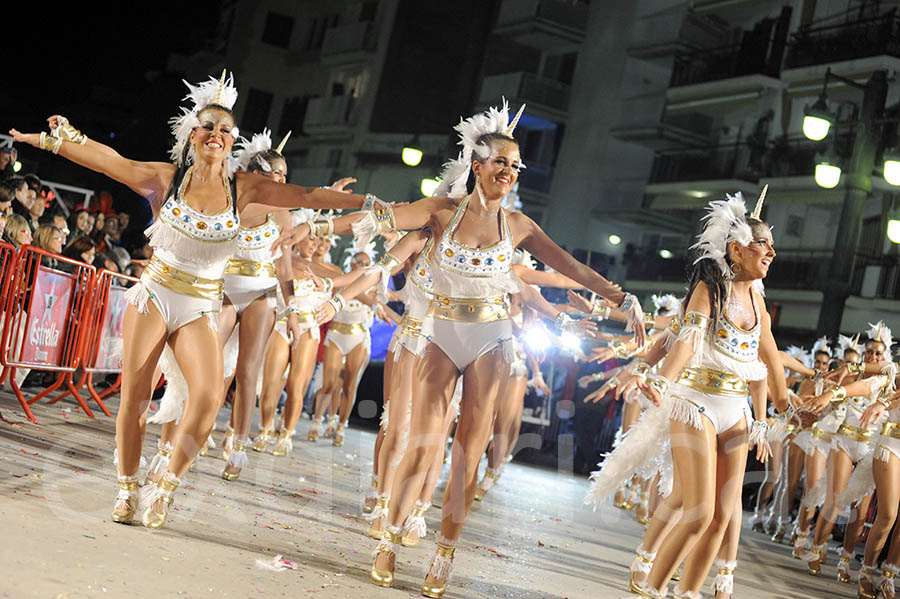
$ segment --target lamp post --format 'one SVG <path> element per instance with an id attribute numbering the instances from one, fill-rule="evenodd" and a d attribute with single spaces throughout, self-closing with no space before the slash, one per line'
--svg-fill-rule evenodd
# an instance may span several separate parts
<path id="1" fill-rule="evenodd" d="M 882 120 L 888 88 L 886 71 L 880 70 L 874 72 L 865 85 L 828 73 L 826 77 L 836 78 L 863 91 L 863 100 L 852 151 L 844 178 L 846 190 L 833 252 L 823 289 L 823 299 L 818 321 L 818 333 L 834 337 L 839 333 L 846 299 L 851 293 L 851 278 L 862 225 L 864 205 L 872 188 L 872 174 L 882 137 Z"/>

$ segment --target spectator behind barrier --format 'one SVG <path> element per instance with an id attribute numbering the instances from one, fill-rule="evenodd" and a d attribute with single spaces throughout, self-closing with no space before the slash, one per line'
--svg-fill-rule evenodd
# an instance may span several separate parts
<path id="1" fill-rule="evenodd" d="M 92 229 L 91 235 L 95 242 L 97 242 L 99 247 L 99 241 L 103 233 L 105 224 L 105 213 L 98 211 L 95 215 L 95 221 L 94 225 Z"/>
<path id="2" fill-rule="evenodd" d="M 75 260 L 89 264 L 93 264 L 96 256 L 96 245 L 87 235 L 82 235 L 73 239 L 63 251 L 63 256 Z M 58 269 L 75 274 L 77 267 L 72 264 L 64 262 L 59 262 Z"/>
<path id="3" fill-rule="evenodd" d="M 40 194 L 40 187 L 36 192 L 31 188 L 31 184 L 28 185 L 34 195 L 29 210 L 29 214 L 26 219 L 34 233 L 41 224 L 40 220 L 43 215 L 46 208 L 46 201 Z"/>
<path id="4" fill-rule="evenodd" d="M 41 225 L 36 230 L 34 236 L 34 245 L 40 248 L 58 255 L 62 254 L 64 243 L 64 235 L 58 228 L 52 225 Z M 58 259 L 44 256 L 42 259 L 42 264 L 47 267 L 56 269 L 59 265 Z"/>
<path id="5" fill-rule="evenodd" d="M 31 192 L 24 178 L 16 178 L 12 180 L 15 196 L 12 207 L 13 212 L 24 217 L 28 216 L 30 206 L 32 201 L 31 196 Z"/>
<path id="6" fill-rule="evenodd" d="M 12 204 L 15 197 L 15 188 L 13 184 L 9 179 L 4 181 L 0 181 L 0 213 L 6 215 L 12 213 Z"/>
<path id="7" fill-rule="evenodd" d="M 13 244 L 17 249 L 23 245 L 32 244 L 32 237 L 31 230 L 27 222 L 23 216 L 16 214 L 8 216 L 3 234 L 3 240 Z"/>
<path id="8" fill-rule="evenodd" d="M 93 213 L 89 213 L 88 218 L 87 235 L 92 237 L 95 225 L 96 217 Z"/>
<path id="9" fill-rule="evenodd" d="M 17 150 L 11 146 L 5 146 L 0 149 L 0 180 L 10 180 L 14 175 L 14 166 L 17 159 Z"/>
<path id="10" fill-rule="evenodd" d="M 69 220 L 68 226 L 70 233 L 70 241 L 79 236 L 88 235 L 91 231 L 89 227 L 91 214 L 83 208 L 73 212 Z"/>
<path id="11" fill-rule="evenodd" d="M 95 258 L 93 264 L 98 272 L 102 269 L 105 269 L 119 274 L 118 264 L 110 257 L 104 253 L 98 253 Z"/>

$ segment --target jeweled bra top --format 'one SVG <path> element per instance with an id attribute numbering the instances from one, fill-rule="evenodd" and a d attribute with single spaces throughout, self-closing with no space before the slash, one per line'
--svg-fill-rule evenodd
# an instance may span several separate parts
<path id="1" fill-rule="evenodd" d="M 269 250 L 274 242 L 278 239 L 280 232 L 279 228 L 270 214 L 264 223 L 256 227 L 248 228 L 240 227 L 239 232 L 238 245 L 234 257 L 240 259 L 258 259 L 259 250 Z"/>
<path id="2" fill-rule="evenodd" d="M 760 315 L 754 301 L 754 309 L 756 324 L 752 329 L 748 330 L 743 329 L 734 323 L 725 313 L 724 308 L 718 315 L 712 342 L 714 349 L 739 362 L 752 362 L 758 360 L 758 355 L 760 332 Z"/>
<path id="3" fill-rule="evenodd" d="M 503 209 L 499 211 L 501 238 L 496 244 L 483 248 L 472 248 L 454 240 L 453 236 L 460 221 L 465 213 L 470 197 L 466 197 L 460 204 L 453 218 L 439 241 L 435 258 L 439 267 L 449 272 L 466 277 L 491 277 L 507 273 L 511 270 L 512 258 L 514 249 L 511 242 L 511 237 L 506 217 Z"/>
<path id="4" fill-rule="evenodd" d="M 433 278 L 431 272 L 431 267 L 428 258 L 430 252 L 433 245 L 433 237 L 430 237 L 423 248 L 409 272 L 409 276 L 410 282 L 426 293 L 431 294 L 433 291 Z"/>

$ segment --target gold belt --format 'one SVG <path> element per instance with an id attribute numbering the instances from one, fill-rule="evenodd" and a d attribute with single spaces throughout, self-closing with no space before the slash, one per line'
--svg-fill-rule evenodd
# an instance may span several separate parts
<path id="1" fill-rule="evenodd" d="M 814 423 L 810 430 L 813 439 L 821 442 L 828 443 L 831 441 L 834 434 L 833 432 L 828 431 L 818 428 L 817 423 Z"/>
<path id="2" fill-rule="evenodd" d="M 421 336 L 423 320 L 405 316 L 402 323 L 400 334 L 402 334 L 411 337 L 417 337 Z"/>
<path id="3" fill-rule="evenodd" d="M 215 301 L 222 301 L 224 279 L 209 279 L 195 276 L 166 264 L 154 255 L 150 260 L 142 276 L 147 276 L 150 280 L 179 294 Z"/>
<path id="4" fill-rule="evenodd" d="M 896 439 L 900 439 L 900 422 L 895 422 L 889 421 L 884 423 L 881 435 L 891 437 Z"/>
<path id="5" fill-rule="evenodd" d="M 276 273 L 274 263 L 270 262 L 262 262 L 230 258 L 226 267 L 225 274 L 230 275 L 236 275 L 257 277 L 276 278 Z"/>
<path id="6" fill-rule="evenodd" d="M 872 431 L 858 427 L 846 424 L 841 424 L 837 430 L 837 434 L 850 438 L 857 441 L 865 442 L 871 440 L 872 435 Z"/>
<path id="7" fill-rule="evenodd" d="M 749 392 L 746 381 L 730 373 L 701 367 L 697 368 L 684 368 L 676 381 L 677 383 L 708 394 L 714 395 L 746 398 Z"/>
<path id="8" fill-rule="evenodd" d="M 298 318 L 299 325 L 311 324 L 315 324 L 316 320 L 316 312 L 313 310 L 302 310 L 304 311 L 295 312 Z"/>
<path id="9" fill-rule="evenodd" d="M 785 427 L 785 432 L 788 434 L 794 433 L 798 428 L 799 427 L 795 424 L 787 424 Z"/>
<path id="10" fill-rule="evenodd" d="M 435 295 L 429 304 L 427 315 L 438 319 L 474 323 L 484 323 L 508 319 L 509 315 L 506 295 L 497 296 L 488 298 L 454 298 Z"/>
<path id="11" fill-rule="evenodd" d="M 329 330 L 339 333 L 348 335 L 366 332 L 369 329 L 360 323 L 355 323 L 333 322 Z"/>

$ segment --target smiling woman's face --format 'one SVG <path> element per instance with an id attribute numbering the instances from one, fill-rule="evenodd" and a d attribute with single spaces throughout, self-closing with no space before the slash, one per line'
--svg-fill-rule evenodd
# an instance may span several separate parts
<path id="1" fill-rule="evenodd" d="M 190 139 L 197 156 L 210 162 L 221 161 L 232 149 L 234 142 L 232 132 L 235 126 L 233 117 L 223 109 L 209 108 L 201 111 L 198 116 L 200 124 L 191 131 Z"/>
<path id="2" fill-rule="evenodd" d="M 493 140 L 490 144 L 491 153 L 483 163 L 477 161 L 473 162 L 473 171 L 477 178 L 485 195 L 489 198 L 501 198 L 506 196 L 517 182 L 521 163 L 521 159 L 517 143 L 512 140 Z"/>

